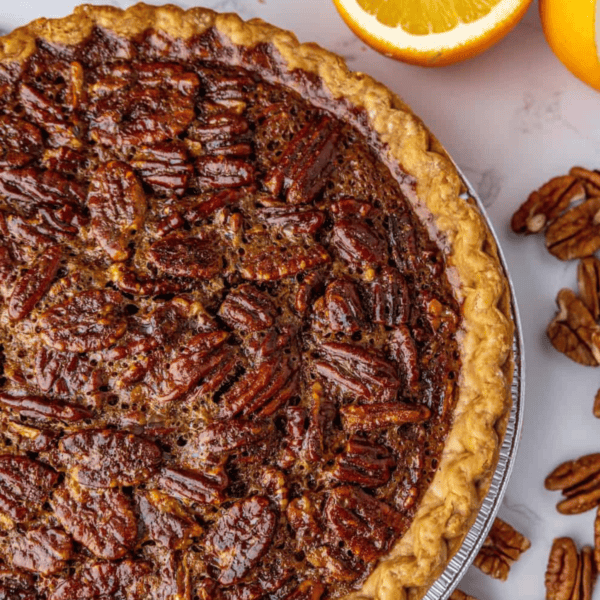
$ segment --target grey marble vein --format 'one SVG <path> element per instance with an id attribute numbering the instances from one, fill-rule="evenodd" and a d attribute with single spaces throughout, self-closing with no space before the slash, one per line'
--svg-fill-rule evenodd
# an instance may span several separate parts
<path id="1" fill-rule="evenodd" d="M 245 18 L 256 17 L 256 10 L 254 10 L 249 7 L 247 2 L 243 2 L 239 0 L 213 0 L 212 2 L 208 2 L 206 6 L 218 12 L 234 12 Z"/>
<path id="2" fill-rule="evenodd" d="M 555 91 L 549 96 L 540 97 L 531 92 L 526 92 L 523 96 L 521 106 L 516 110 L 515 115 L 518 122 L 517 125 L 520 132 L 526 134 L 530 134 L 536 131 L 541 131 L 558 125 L 571 130 L 579 134 L 580 132 L 563 115 L 562 97 L 563 93 L 560 91 Z"/>
<path id="3" fill-rule="evenodd" d="M 497 169 L 492 168 L 481 171 L 468 167 L 462 167 L 462 169 L 472 185 L 473 185 L 481 201 L 486 208 L 491 207 L 498 198 L 501 192 L 503 180 L 502 176 Z"/>
<path id="4" fill-rule="evenodd" d="M 526 522 L 532 522 L 540 523 L 544 520 L 533 510 L 528 506 L 524 504 L 520 503 L 512 503 L 508 496 L 505 496 L 502 506 L 504 511 L 518 515 L 523 518 L 524 518 Z"/>
<path id="5" fill-rule="evenodd" d="M 549 96 L 539 97 L 531 92 L 524 93 L 521 107 L 514 113 L 517 120 L 516 127 L 521 133 L 532 135 L 546 132 L 558 126 L 584 140 L 591 143 L 596 154 L 600 153 L 600 139 L 587 131 L 576 126 L 564 115 L 563 96 L 563 91 L 555 91 Z"/>
<path id="6" fill-rule="evenodd" d="M 340 55 L 349 63 L 357 60 L 361 51 L 364 51 L 365 47 L 361 40 L 354 35 L 342 37 L 331 47 L 332 51 Z"/>

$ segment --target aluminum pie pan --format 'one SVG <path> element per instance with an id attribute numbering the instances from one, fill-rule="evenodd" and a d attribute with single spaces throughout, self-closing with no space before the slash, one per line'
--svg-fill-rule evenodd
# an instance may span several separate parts
<path id="1" fill-rule="evenodd" d="M 489 490 L 481 506 L 475 521 L 466 536 L 460 548 L 451 559 L 441 576 L 432 584 L 423 600 L 447 600 L 469 568 L 486 538 L 501 505 L 516 458 L 517 450 L 522 433 L 525 386 L 525 367 L 523 335 L 514 289 L 498 239 L 484 206 L 473 187 L 455 163 L 455 165 L 468 191 L 460 197 L 475 203 L 483 216 L 497 245 L 500 263 L 509 285 L 511 314 L 515 325 L 513 341 L 513 353 L 514 365 L 511 389 L 512 405 L 496 469 L 492 478 Z"/>

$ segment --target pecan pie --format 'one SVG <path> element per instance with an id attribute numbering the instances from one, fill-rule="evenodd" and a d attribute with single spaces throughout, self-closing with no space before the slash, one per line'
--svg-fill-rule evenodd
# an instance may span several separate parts
<path id="1" fill-rule="evenodd" d="M 38 20 L 0 40 L 0 598 L 36 600 L 100 599 L 323 600 L 343 597 L 393 600 L 424 591 L 459 546 L 487 490 L 510 408 L 512 328 L 507 289 L 491 236 L 443 149 L 399 98 L 366 76 L 349 72 L 340 58 L 267 24 L 204 10 L 138 5 L 130 9 L 83 6 L 63 20 Z"/>

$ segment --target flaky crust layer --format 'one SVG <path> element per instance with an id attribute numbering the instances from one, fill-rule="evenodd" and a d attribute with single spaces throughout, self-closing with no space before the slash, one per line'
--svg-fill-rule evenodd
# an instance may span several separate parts
<path id="1" fill-rule="evenodd" d="M 261 72 L 262 77 L 289 85 L 314 103 L 335 112 L 364 133 L 400 181 L 401 188 L 446 254 L 448 273 L 462 306 L 464 322 L 460 340 L 462 368 L 459 380 L 459 394 L 453 422 L 437 472 L 407 533 L 378 565 L 361 590 L 346 597 L 350 599 L 402 600 L 423 594 L 458 549 L 487 492 L 494 470 L 510 407 L 513 325 L 510 315 L 508 286 L 501 269 L 494 241 L 479 211 L 469 202 L 459 197 L 465 187 L 443 148 L 404 102 L 381 84 L 361 73 L 350 72 L 341 58 L 313 44 L 300 44 L 294 35 L 257 19 L 245 22 L 233 14 L 218 14 L 202 7 L 185 11 L 172 5 L 157 7 L 139 4 L 124 11 L 112 7 L 84 5 L 64 19 L 39 19 L 0 39 L 0 63 L 24 62 L 35 50 L 37 37 L 54 44 L 76 45 L 90 36 L 95 25 L 132 39 L 150 28 L 173 39 L 189 39 L 214 26 L 223 43 L 231 47 L 231 63 Z M 254 63 L 248 49 L 262 43 L 272 44 L 272 54 L 278 58 L 276 68 Z M 296 69 L 314 76 L 299 79 L 290 75 Z M 349 112 L 350 106 L 365 110 Z"/>

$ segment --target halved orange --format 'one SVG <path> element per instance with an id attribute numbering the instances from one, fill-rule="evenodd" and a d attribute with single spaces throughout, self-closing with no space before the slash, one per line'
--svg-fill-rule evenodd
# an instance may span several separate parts
<path id="1" fill-rule="evenodd" d="M 571 72 L 583 81 L 594 88 L 600 91 L 600 61 L 599 57 L 600 35 L 600 3 L 596 0 L 540 0 L 539 7 L 543 28 L 547 41 L 556 55 Z"/>
<path id="2" fill-rule="evenodd" d="M 340 14 L 349 26 L 361 39 L 381 53 L 405 62 L 425 66 L 443 66 L 477 55 L 498 41 L 516 25 L 525 13 L 532 0 L 333 0 Z"/>

